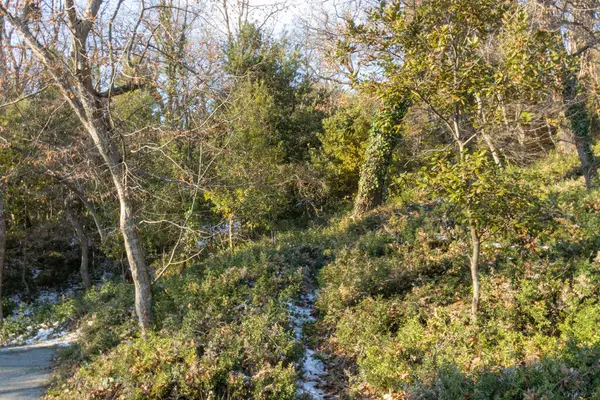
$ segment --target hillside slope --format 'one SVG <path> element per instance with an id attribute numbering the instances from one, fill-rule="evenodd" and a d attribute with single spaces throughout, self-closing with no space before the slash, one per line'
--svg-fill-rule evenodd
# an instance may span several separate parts
<path id="1" fill-rule="evenodd" d="M 179 276 L 170 276 L 155 286 L 156 329 L 145 337 L 139 337 L 133 317 L 132 288 L 124 283 L 109 283 L 74 301 L 73 313 L 83 333 L 79 344 L 63 351 L 62 365 L 48 398 L 156 398 L 216 398 L 291 399 L 296 398 L 475 399 L 594 399 L 600 397 L 600 335 L 597 327 L 600 320 L 600 270 L 596 255 L 600 247 L 599 191 L 586 192 L 580 177 L 573 171 L 576 160 L 555 157 L 526 171 L 525 177 L 536 187 L 551 219 L 539 235 L 497 236 L 484 243 L 481 278 L 482 292 L 480 315 L 476 325 L 470 321 L 470 285 L 467 233 L 449 217 L 443 200 L 432 201 L 418 189 L 407 188 L 403 198 L 394 200 L 356 222 L 344 214 L 278 236 L 275 241 L 263 240 L 217 254 Z"/>

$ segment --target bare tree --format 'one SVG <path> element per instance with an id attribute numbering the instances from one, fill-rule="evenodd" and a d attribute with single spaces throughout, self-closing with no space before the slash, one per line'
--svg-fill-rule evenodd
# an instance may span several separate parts
<path id="1" fill-rule="evenodd" d="M 597 175 L 597 167 L 592 147 L 591 128 L 591 113 L 586 103 L 589 94 L 584 81 L 591 75 L 585 66 L 589 63 L 590 53 L 598 48 L 600 41 L 600 33 L 598 29 L 598 12 L 600 4 L 597 0 L 552 0 L 548 1 L 537 0 L 527 3 L 536 24 L 540 24 L 546 29 L 553 30 L 561 33 L 565 50 L 568 56 L 564 63 L 562 81 L 562 99 L 564 107 L 564 116 L 568 123 L 559 130 L 559 140 L 575 145 L 580 162 L 582 171 L 588 190 L 591 186 L 593 178 Z"/>
<path id="2" fill-rule="evenodd" d="M 27 46 L 37 59 L 48 71 L 87 133 L 89 134 L 108 169 L 119 199 L 120 209 L 120 230 L 124 240 L 125 248 L 135 287 L 135 306 L 142 331 L 150 327 L 152 294 L 149 273 L 135 220 L 135 211 L 127 178 L 128 174 L 124 151 L 119 148 L 119 137 L 113 130 L 110 108 L 110 97 L 132 91 L 142 87 L 139 78 L 131 78 L 123 85 L 115 86 L 112 80 L 108 82 L 108 87 L 104 92 L 96 89 L 102 84 L 101 77 L 92 75 L 102 69 L 100 59 L 93 59 L 88 50 L 89 35 L 98 23 L 101 0 L 89 0 L 86 8 L 80 17 L 75 0 L 66 0 L 65 9 L 70 50 L 68 56 L 64 56 L 43 43 L 31 30 L 29 24 L 33 19 L 31 9 L 26 4 L 19 17 L 17 7 L 13 6 L 12 13 L 7 5 L 0 5 L 0 13 L 19 33 Z M 120 1 L 114 12 L 115 17 L 123 1 Z M 137 40 L 134 33 L 130 42 Z"/>

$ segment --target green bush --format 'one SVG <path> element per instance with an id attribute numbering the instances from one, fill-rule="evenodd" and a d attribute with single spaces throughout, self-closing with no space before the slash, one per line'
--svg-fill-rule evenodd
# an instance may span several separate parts
<path id="1" fill-rule="evenodd" d="M 352 240 L 340 240 L 339 245 L 329 250 L 332 261 L 321 270 L 320 281 L 322 289 L 317 301 L 325 326 L 321 331 L 330 331 L 329 343 L 335 355 L 354 362 L 347 393 L 355 396 L 391 394 L 399 398 L 432 399 L 544 399 L 599 398 L 600 381 L 596 378 L 600 364 L 600 336 L 595 328 L 600 320 L 600 306 L 596 295 L 600 286 L 598 259 L 591 261 L 600 249 L 597 194 L 569 184 L 561 177 L 531 178 L 539 173 L 533 168 L 523 177 L 538 188 L 545 207 L 542 214 L 533 214 L 529 218 L 540 218 L 537 236 L 496 232 L 482 249 L 481 271 L 482 303 L 478 325 L 469 323 L 469 283 L 466 234 L 448 215 L 446 202 L 413 204 L 410 197 L 404 197 L 396 207 L 389 205 L 372 213 L 364 220 L 341 224 Z M 558 166 L 551 170 L 558 175 L 563 174 L 564 168 Z M 544 223 L 553 217 L 558 223 Z M 547 172 L 547 166 L 534 166 Z"/>
<path id="2" fill-rule="evenodd" d="M 287 306 L 318 281 L 320 288 L 316 303 L 320 319 L 305 330 L 312 346 L 327 350 L 331 376 L 349 375 L 341 396 L 429 399 L 591 399 L 600 397 L 600 336 L 595 328 L 600 320 L 600 270 L 596 256 L 600 248 L 597 192 L 588 194 L 551 175 L 535 184 L 557 223 L 544 225 L 537 236 L 498 231 L 481 250 L 482 305 L 477 325 L 470 322 L 470 280 L 467 255 L 468 235 L 450 215 L 445 202 L 425 200 L 420 192 L 379 208 L 360 221 L 337 215 L 324 225 L 280 234 L 275 244 L 265 240 L 212 256 L 181 274 L 159 281 L 154 288 L 155 331 L 146 339 L 139 337 L 135 323 L 131 285 L 110 283 L 73 301 L 72 315 L 81 321 L 83 340 L 64 354 L 71 371 L 61 376 L 51 395 L 56 398 L 78 398 L 92 394 L 97 398 L 219 398 L 294 399 L 303 347 L 295 342 Z M 562 174 L 564 169 L 556 166 L 553 173 Z M 533 167 L 546 171 L 545 165 Z"/>
<path id="3" fill-rule="evenodd" d="M 311 277 L 325 260 L 321 248 L 309 245 L 283 245 L 277 249 L 258 243 L 210 258 L 204 263 L 190 268 L 180 277 L 169 277 L 155 287 L 155 306 L 156 332 L 140 338 L 136 328 L 133 310 L 133 293 L 131 285 L 110 283 L 90 291 L 75 303 L 80 318 L 81 336 L 78 346 L 67 350 L 62 356 L 64 368 L 49 395 L 55 398 L 105 398 L 109 397 L 162 399 L 166 397 L 217 398 L 294 399 L 297 375 L 295 366 L 303 353 L 303 346 L 295 341 L 287 304 L 300 295 L 305 280 Z"/>

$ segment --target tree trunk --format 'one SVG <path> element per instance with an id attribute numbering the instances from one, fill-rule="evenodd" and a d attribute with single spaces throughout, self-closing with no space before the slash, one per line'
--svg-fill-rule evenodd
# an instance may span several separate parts
<path id="1" fill-rule="evenodd" d="M 472 253 L 470 261 L 470 268 L 472 283 L 472 298 L 471 319 L 473 323 L 477 323 L 477 315 L 479 306 L 480 296 L 480 288 L 478 270 L 480 252 L 481 240 L 474 226 L 470 226 L 470 230 L 472 245 Z"/>
<path id="2" fill-rule="evenodd" d="M 81 121 L 94 142 L 96 147 L 107 165 L 114 185 L 116 189 L 120 207 L 120 216 L 119 227 L 123 238 L 129 266 L 131 271 L 135 289 L 135 305 L 139 323 L 143 333 L 150 325 L 152 317 L 151 307 L 152 301 L 151 282 L 142 245 L 139 236 L 133 210 L 133 204 L 127 182 L 127 170 L 123 158 L 112 139 L 113 132 L 109 118 L 109 113 L 105 108 L 109 107 L 103 100 L 98 98 L 85 88 L 80 87 L 81 103 L 84 113 L 79 115 Z"/>
<path id="3" fill-rule="evenodd" d="M 494 161 L 496 165 L 501 167 L 502 166 L 502 162 L 499 153 L 496 148 L 490 136 L 486 133 L 482 131 L 481 134 L 483 139 L 490 151 L 492 155 Z"/>
<path id="4" fill-rule="evenodd" d="M 147 267 L 143 250 L 132 214 L 132 210 L 127 197 L 121 197 L 120 206 L 121 208 L 120 227 L 124 240 L 129 266 L 130 266 L 135 288 L 135 305 L 138 318 L 142 330 L 149 328 L 152 317 L 151 307 L 152 301 L 151 282 Z"/>
<path id="5" fill-rule="evenodd" d="M 231 216 L 230 215 L 229 220 L 228 234 L 229 236 L 229 244 L 230 250 L 233 250 L 233 217 Z"/>
<path id="6" fill-rule="evenodd" d="M 143 333 L 151 324 L 151 304 L 152 300 L 150 278 L 134 218 L 133 205 L 127 183 L 127 170 L 123 158 L 126 154 L 120 154 L 110 120 L 109 105 L 111 94 L 125 93 L 140 88 L 139 82 L 134 80 L 119 88 L 113 88 L 104 94 L 97 92 L 92 75 L 98 65 L 90 65 L 90 59 L 86 47 L 89 33 L 91 32 L 101 4 L 100 0 L 91 1 L 82 20 L 78 15 L 75 0 L 66 0 L 65 7 L 70 37 L 70 55 L 68 60 L 59 59 L 32 34 L 25 22 L 8 12 L 7 7 L 0 2 L 0 11 L 21 34 L 25 42 L 35 55 L 45 66 L 87 132 L 91 137 L 102 158 L 106 164 L 117 192 L 120 205 L 120 227 L 135 287 L 135 303 L 140 326 Z M 71 68 L 64 68 L 66 63 Z"/>
<path id="7" fill-rule="evenodd" d="M 22 250 L 21 271 L 21 278 L 25 294 L 28 299 L 31 294 L 31 293 L 29 285 L 27 282 L 26 276 L 27 270 L 27 257 L 28 259 L 27 251 L 25 243 L 24 244 L 23 241 L 20 242 Z"/>
<path id="8" fill-rule="evenodd" d="M 353 215 L 355 217 L 359 217 L 366 212 L 376 207 L 382 203 L 385 195 L 385 183 L 392 154 L 397 137 L 397 131 L 408 109 L 408 102 L 402 102 L 387 110 L 381 112 L 374 122 L 370 134 L 369 143 L 366 151 L 364 163 L 361 168 L 361 172 L 358 191 L 355 201 Z"/>
<path id="9" fill-rule="evenodd" d="M 457 146 L 457 149 L 459 153 L 459 159 L 462 161 L 464 157 L 465 145 L 461 137 L 461 132 L 459 124 L 459 115 L 458 110 L 454 113 L 452 121 L 453 125 L 451 130 L 453 138 Z"/>
<path id="10" fill-rule="evenodd" d="M 97 230 L 99 234 L 101 243 L 104 243 L 105 238 L 103 230 L 99 221 L 97 213 L 93 204 L 88 200 L 83 191 L 80 190 L 74 185 L 65 180 L 61 179 L 59 181 L 62 183 L 79 198 L 86 208 L 92 217 L 94 221 Z"/>
<path id="11" fill-rule="evenodd" d="M 477 94 L 476 99 L 478 110 L 479 117 L 481 121 L 482 127 L 480 131 L 482 137 L 486 145 L 489 149 L 493 157 L 495 164 L 502 167 L 502 162 L 499 153 L 494 144 L 492 139 L 486 131 L 485 129 L 486 119 L 481 98 Z"/>
<path id="12" fill-rule="evenodd" d="M 143 250 L 135 222 L 132 203 L 126 180 L 127 171 L 120 154 L 114 149 L 114 145 L 110 140 L 110 123 L 105 119 L 107 114 L 98 109 L 91 110 L 88 103 L 86 109 L 86 113 L 90 114 L 89 120 L 93 121 L 92 125 L 87 123 L 87 128 L 102 156 L 109 168 L 113 182 L 117 190 L 120 207 L 120 228 L 123 238 L 128 261 L 131 271 L 135 289 L 135 305 L 138 319 L 143 332 L 150 326 L 152 316 L 151 309 L 152 296 L 151 287 L 151 282 Z"/>
<path id="13" fill-rule="evenodd" d="M 571 154 L 576 150 L 573 134 L 570 128 L 559 124 L 557 128 L 557 141 L 558 139 L 557 149 L 560 153 L 565 154 Z"/>
<path id="14" fill-rule="evenodd" d="M 84 228 L 79 219 L 75 214 L 71 206 L 71 200 L 67 197 L 64 202 L 66 216 L 73 228 L 77 236 L 80 243 L 81 253 L 81 260 L 80 271 L 84 287 L 88 290 L 91 286 L 91 282 L 89 272 L 89 247 L 88 238 L 85 232 Z"/>
<path id="15" fill-rule="evenodd" d="M 591 144 L 590 127 L 591 124 L 589 114 L 585 104 L 585 100 L 579 96 L 580 87 L 575 72 L 565 68 L 563 86 L 563 95 L 565 104 L 567 105 L 566 116 L 570 123 L 571 130 L 573 133 L 575 143 L 587 189 L 590 191 L 593 179 L 597 174 L 597 169 Z"/>
<path id="16" fill-rule="evenodd" d="M 4 262 L 6 246 L 6 221 L 4 209 L 4 202 L 2 188 L 0 188 L 0 327 L 3 323 L 3 317 L 4 319 L 3 309 L 2 294 L 3 278 Z"/>

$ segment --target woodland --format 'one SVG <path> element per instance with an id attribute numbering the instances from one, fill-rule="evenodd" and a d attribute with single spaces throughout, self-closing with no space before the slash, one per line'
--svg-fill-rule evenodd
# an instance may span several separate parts
<path id="1" fill-rule="evenodd" d="M 73 338 L 58 351 L 44 399 L 468 399 L 600 399 L 600 183 L 596 153 L 600 151 L 600 6 L 599 0 L 329 0 L 321 1 L 177 0 L 0 0 L 0 349 Z"/>

